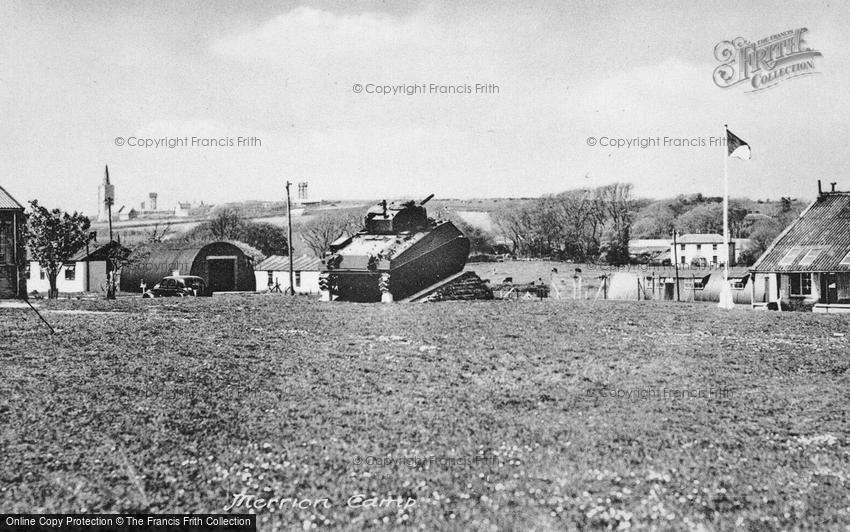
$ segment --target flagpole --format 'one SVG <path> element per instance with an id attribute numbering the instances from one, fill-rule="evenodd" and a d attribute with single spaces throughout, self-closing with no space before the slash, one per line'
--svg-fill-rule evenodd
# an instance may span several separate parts
<path id="1" fill-rule="evenodd" d="M 728 267 L 730 251 L 729 244 L 728 211 L 728 146 L 724 146 L 723 150 L 724 170 L 724 202 L 723 206 L 724 214 L 724 241 L 725 247 L 724 276 L 724 280 L 728 285 Z M 724 137 L 728 140 L 728 125 L 724 124 Z"/>
<path id="2" fill-rule="evenodd" d="M 728 126 L 724 124 L 726 143 L 723 148 L 724 170 L 724 188 L 723 205 L 724 233 L 723 237 L 724 243 L 723 248 L 725 252 L 723 282 L 719 298 L 718 307 L 726 309 L 730 309 L 734 307 L 734 303 L 729 280 L 730 245 L 729 238 L 728 209 L 729 190 L 728 189 L 728 149 L 729 137 Z"/>

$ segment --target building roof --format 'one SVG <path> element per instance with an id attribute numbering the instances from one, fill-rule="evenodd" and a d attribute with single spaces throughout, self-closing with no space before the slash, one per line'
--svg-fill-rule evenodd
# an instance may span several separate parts
<path id="1" fill-rule="evenodd" d="M 701 244 L 705 243 L 714 244 L 723 244 L 723 237 L 718 234 L 685 234 L 677 237 L 677 244 Z"/>
<path id="2" fill-rule="evenodd" d="M 107 243 L 103 244 L 91 243 L 87 255 L 85 246 L 69 258 L 68 262 L 102 261 L 111 258 L 125 258 L 130 254 L 130 250 L 114 240 L 111 244 Z M 31 250 L 27 248 L 27 261 L 32 262 L 37 261 L 32 255 Z"/>
<path id="3" fill-rule="evenodd" d="M 630 251 L 635 250 L 660 249 L 669 249 L 672 241 L 669 237 L 664 239 L 630 239 L 628 245 Z"/>
<path id="4" fill-rule="evenodd" d="M 799 215 L 771 244 L 753 266 L 751 270 L 763 272 L 823 272 L 850 271 L 850 201 L 850 192 L 831 192 L 822 194 Z"/>
<path id="5" fill-rule="evenodd" d="M 701 278 L 712 276 L 719 276 L 722 278 L 725 269 L 716 267 L 712 268 L 684 268 L 680 267 L 678 271 L 678 276 L 680 279 Z M 742 279 L 748 276 L 750 271 L 748 267 L 730 267 L 728 275 L 730 279 Z M 676 279 L 675 269 L 672 267 L 668 267 L 663 271 L 659 271 L 658 276 L 661 277 Z"/>
<path id="6" fill-rule="evenodd" d="M 0 185 L 0 210 L 22 210 L 25 208 L 19 203 Z"/>
<path id="7" fill-rule="evenodd" d="M 258 271 L 289 271 L 289 258 L 285 256 L 271 255 L 254 268 Z M 313 257 L 304 256 L 293 259 L 293 271 L 320 271 L 322 263 L 320 259 Z"/>
<path id="8" fill-rule="evenodd" d="M 88 255 L 84 247 L 69 259 L 70 262 L 93 261 L 99 261 L 106 260 L 110 258 L 125 258 L 130 254 L 130 250 L 115 241 L 98 246 L 90 246 Z"/>

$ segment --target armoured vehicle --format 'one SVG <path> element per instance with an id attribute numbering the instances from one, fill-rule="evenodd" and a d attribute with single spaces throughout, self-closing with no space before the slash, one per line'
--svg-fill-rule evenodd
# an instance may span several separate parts
<path id="1" fill-rule="evenodd" d="M 433 194 L 417 204 L 413 201 L 387 204 L 386 199 L 368 210 L 364 229 L 351 236 L 344 236 L 331 244 L 329 252 L 324 259 L 319 281 L 323 299 L 368 302 L 389 302 L 407 297 L 462 270 L 469 255 L 470 242 L 455 225 L 448 221 L 429 219 L 424 205 L 432 198 Z"/>

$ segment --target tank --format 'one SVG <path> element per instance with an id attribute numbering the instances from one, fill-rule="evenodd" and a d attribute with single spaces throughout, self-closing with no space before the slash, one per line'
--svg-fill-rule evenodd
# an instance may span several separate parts
<path id="1" fill-rule="evenodd" d="M 319 281 L 322 299 L 367 302 L 389 302 L 407 297 L 462 270 L 469 255 L 470 242 L 453 223 L 429 218 L 424 206 L 434 195 L 418 203 L 412 201 L 388 204 L 385 200 L 370 208 L 365 217 L 365 228 L 353 235 L 341 238 L 331 244 L 329 252 L 324 259 Z"/>

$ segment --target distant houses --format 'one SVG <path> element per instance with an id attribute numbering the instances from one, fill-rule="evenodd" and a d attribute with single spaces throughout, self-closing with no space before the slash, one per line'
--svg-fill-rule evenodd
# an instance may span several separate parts
<path id="1" fill-rule="evenodd" d="M 754 287 L 761 287 L 762 297 L 754 297 L 754 305 L 778 302 L 789 306 L 812 305 L 815 312 L 850 312 L 850 192 L 835 191 L 834 184 L 830 192 L 819 191 L 819 196 L 771 244 L 751 268 L 754 279 Z"/>
<path id="2" fill-rule="evenodd" d="M 26 281 L 21 272 L 25 257 L 25 251 L 22 234 L 24 222 L 24 207 L 19 203 L 4 189 L 0 186 L 0 299 L 17 298 L 26 298 Z"/>
<path id="3" fill-rule="evenodd" d="M 728 245 L 723 243 L 723 237 L 718 234 L 685 234 L 677 236 L 675 247 L 672 238 L 658 239 L 632 239 L 629 243 L 629 250 L 630 256 L 635 262 L 656 265 L 672 265 L 674 261 L 678 263 L 680 267 L 711 267 L 723 266 L 728 258 L 731 259 L 730 265 L 738 264 L 741 259 L 741 253 L 750 246 L 750 239 L 730 239 Z"/>
<path id="4" fill-rule="evenodd" d="M 676 240 L 676 247 L 671 243 L 671 254 L 680 265 L 696 265 L 705 266 L 731 264 L 735 264 L 735 245 L 734 241 L 724 242 L 723 236 L 716 234 L 686 234 L 679 236 Z"/>
<path id="5" fill-rule="evenodd" d="M 133 220 L 138 218 L 138 212 L 135 208 L 131 208 L 127 209 L 123 204 L 117 211 L 117 216 L 119 221 L 126 221 Z"/>
<path id="6" fill-rule="evenodd" d="M 255 267 L 256 285 L 258 291 L 280 291 L 285 293 L 289 287 L 289 258 L 285 256 L 272 255 Z M 304 256 L 293 259 L 293 278 L 294 292 L 302 294 L 319 294 L 319 275 L 322 265 L 320 259 L 313 257 Z"/>

